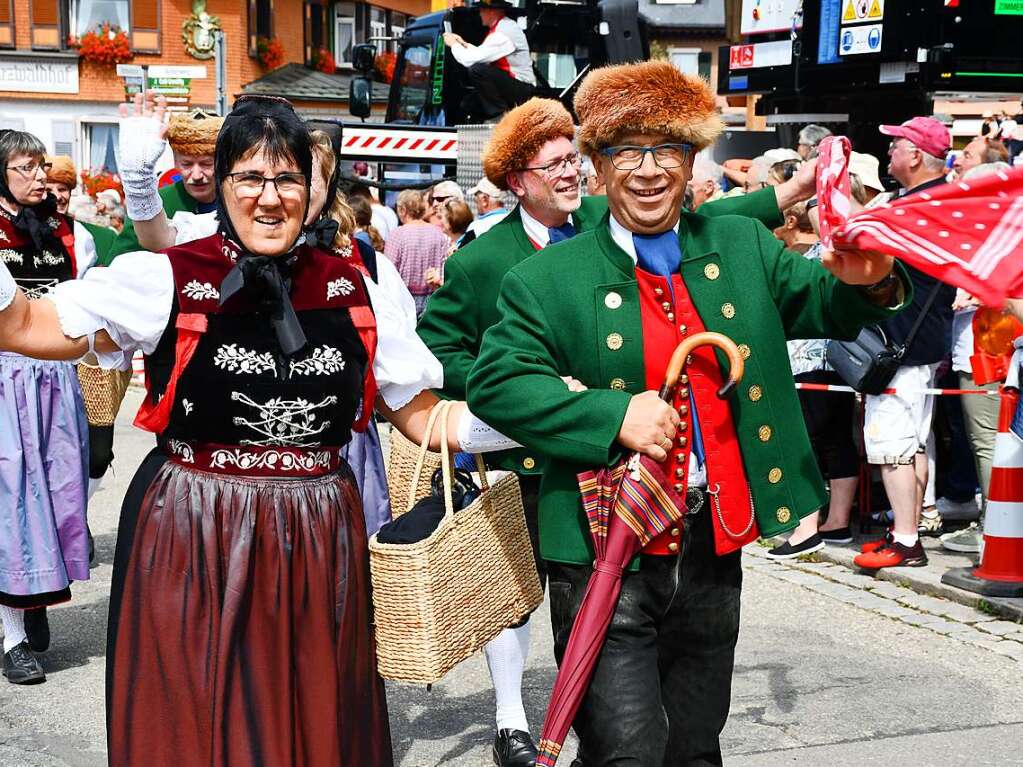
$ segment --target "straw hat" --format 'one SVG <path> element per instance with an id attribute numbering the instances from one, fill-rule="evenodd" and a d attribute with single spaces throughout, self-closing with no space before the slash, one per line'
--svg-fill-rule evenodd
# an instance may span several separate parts
<path id="1" fill-rule="evenodd" d="M 216 139 L 223 124 L 223 117 L 208 114 L 199 109 L 191 113 L 171 116 L 168 126 L 167 139 L 172 149 L 181 154 L 192 156 L 212 156 L 215 152 Z"/>

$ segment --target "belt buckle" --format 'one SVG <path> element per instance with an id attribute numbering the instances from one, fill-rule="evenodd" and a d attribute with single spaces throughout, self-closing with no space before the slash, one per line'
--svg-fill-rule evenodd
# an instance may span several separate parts
<path id="1" fill-rule="evenodd" d="M 704 507 L 706 500 L 705 493 L 699 488 L 691 487 L 687 489 L 685 500 L 686 510 L 684 516 L 689 517 L 694 516 Z"/>

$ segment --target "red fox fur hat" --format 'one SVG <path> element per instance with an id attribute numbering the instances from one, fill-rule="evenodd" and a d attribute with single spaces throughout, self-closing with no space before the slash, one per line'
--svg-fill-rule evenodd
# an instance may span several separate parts
<path id="1" fill-rule="evenodd" d="M 503 191 L 509 188 L 506 179 L 508 173 L 522 169 L 544 144 L 553 139 L 563 137 L 573 141 L 575 132 L 571 115 L 559 101 L 551 99 L 533 98 L 523 104 L 507 112 L 497 124 L 482 156 L 483 169 L 487 178 Z"/>
<path id="2" fill-rule="evenodd" d="M 668 61 L 647 61 L 640 63 L 610 66 L 594 70 L 584 79 L 575 96 L 574 106 L 580 120 L 579 141 L 580 150 L 587 155 L 594 155 L 601 149 L 614 145 L 623 135 L 636 132 L 664 134 L 680 142 L 689 143 L 698 151 L 712 144 L 724 128 L 717 113 L 714 94 L 708 84 L 702 78 L 686 75 Z"/>
<path id="3" fill-rule="evenodd" d="M 51 168 L 47 172 L 47 183 L 62 184 L 72 189 L 77 186 L 78 180 L 75 166 L 71 158 L 65 155 L 57 156 L 46 156 L 45 161 L 51 163 Z"/>

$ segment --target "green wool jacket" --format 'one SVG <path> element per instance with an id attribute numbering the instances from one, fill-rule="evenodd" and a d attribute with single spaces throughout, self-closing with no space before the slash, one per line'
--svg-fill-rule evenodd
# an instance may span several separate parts
<path id="1" fill-rule="evenodd" d="M 430 298 L 418 325 L 418 334 L 439 360 L 444 368 L 444 388 L 439 393 L 446 398 L 465 399 L 467 379 L 479 352 L 484 333 L 500 319 L 497 304 L 501 281 L 510 269 L 537 252 L 527 238 L 517 206 L 508 216 L 483 235 L 455 253 L 445 261 L 444 284 Z M 774 191 L 766 189 L 755 193 L 706 203 L 700 209 L 700 216 L 741 215 L 758 219 L 773 228 L 782 223 Z M 523 474 L 541 473 L 542 467 L 536 451 L 514 450 L 488 456 L 488 464 Z M 594 229 L 607 213 L 607 198 L 603 196 L 584 197 L 573 218 L 578 233 Z"/>
<path id="2" fill-rule="evenodd" d="M 197 201 L 188 194 L 182 181 L 178 181 L 172 185 L 166 186 L 159 190 L 166 216 L 169 220 L 179 211 L 195 212 L 197 207 Z M 123 228 L 105 256 L 99 255 L 98 265 L 109 266 L 113 259 L 124 253 L 137 251 L 142 249 L 137 238 L 133 223 L 127 219 Z"/>
<path id="3" fill-rule="evenodd" d="M 107 227 L 89 223 L 82 221 L 78 221 L 92 236 L 95 244 L 97 255 L 97 264 L 103 264 L 118 235 L 117 232 Z"/>
<path id="4" fill-rule="evenodd" d="M 577 472 L 613 463 L 623 456 L 616 439 L 632 396 L 645 390 L 643 340 L 638 288 L 633 260 L 613 242 L 606 219 L 596 229 L 550 247 L 511 269 L 502 284 L 497 308 L 502 319 L 488 331 L 468 381 L 468 403 L 475 415 L 547 459 L 540 490 L 541 554 L 548 560 L 581 564 L 593 562 L 592 546 L 576 480 Z M 760 222 L 735 216 L 706 217 L 684 213 L 678 230 L 682 252 L 681 275 L 706 329 L 727 335 L 749 349 L 743 381 L 729 399 L 761 535 L 768 537 L 796 527 L 798 520 L 826 503 L 823 481 L 809 443 L 787 355 L 786 338 L 854 338 L 862 326 L 888 318 L 911 300 L 911 285 L 900 265 L 905 298 L 894 310 L 872 304 L 860 289 L 841 283 L 818 263 L 786 250 Z M 590 390 L 570 393 L 559 377 L 571 374 Z M 768 471 L 780 466 L 784 479 L 774 485 L 768 481 Z M 614 378 L 625 380 L 625 391 L 609 388 Z M 764 442 L 757 435 L 766 424 L 772 435 Z M 618 293 L 622 301 L 604 302 L 610 292 Z M 619 334 L 625 343 L 609 343 L 610 334 Z"/>

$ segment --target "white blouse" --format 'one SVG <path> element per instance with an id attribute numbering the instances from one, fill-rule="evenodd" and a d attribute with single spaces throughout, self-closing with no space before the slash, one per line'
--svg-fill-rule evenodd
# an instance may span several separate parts
<path id="1" fill-rule="evenodd" d="M 121 255 L 107 268 L 89 270 L 82 279 L 58 284 L 47 297 L 56 307 L 63 332 L 69 337 L 91 336 L 104 329 L 122 351 L 112 354 L 96 354 L 103 368 L 122 368 L 136 349 L 151 355 L 169 323 L 175 291 L 170 261 L 165 254 L 141 251 Z M 397 411 L 424 390 L 443 388 L 443 370 L 439 362 L 415 333 L 414 323 L 410 324 L 406 312 L 394 298 L 370 280 L 365 280 L 376 318 L 378 335 L 374 372 L 380 393 L 389 408 Z"/>

